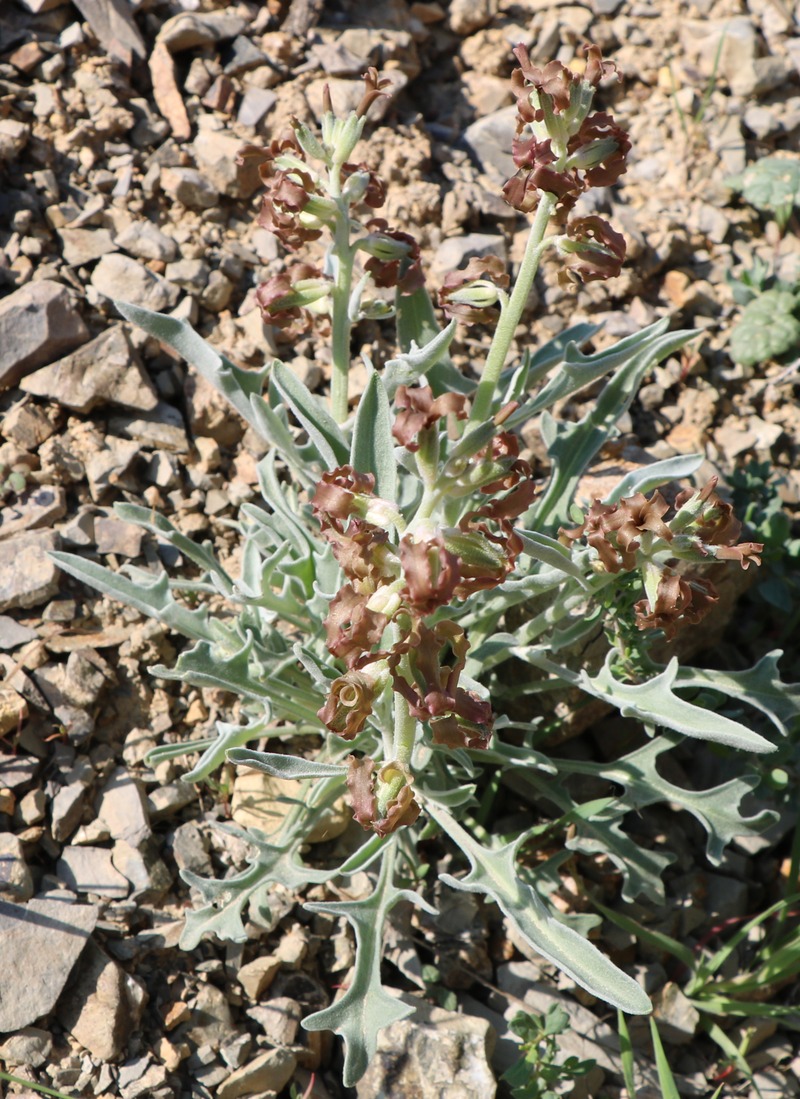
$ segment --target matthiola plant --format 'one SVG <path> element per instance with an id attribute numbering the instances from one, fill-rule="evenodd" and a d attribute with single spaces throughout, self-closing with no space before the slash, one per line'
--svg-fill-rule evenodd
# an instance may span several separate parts
<path id="1" fill-rule="evenodd" d="M 740 527 L 711 484 L 663 497 L 656 489 L 698 470 L 701 455 L 662 460 L 627 474 L 607 497 L 576 513 L 576 488 L 653 365 L 681 348 L 692 334 L 669 331 L 666 319 L 591 355 L 578 350 L 598 329 L 581 323 L 534 351 L 508 355 L 543 251 L 559 255 L 567 277 L 604 280 L 618 273 L 626 251 L 623 236 L 598 216 L 569 217 L 580 194 L 613 183 L 625 169 L 629 137 L 594 101 L 598 85 L 615 71 L 590 45 L 579 73 L 556 62 L 536 68 L 521 45 L 512 83 L 519 109 L 513 152 L 518 171 L 503 189 L 508 203 L 533 217 L 527 247 L 513 285 L 498 258 L 478 259 L 446 277 L 438 295 L 447 326 L 438 327 L 413 235 L 375 215 L 385 197 L 381 180 L 354 157 L 370 105 L 384 85 L 371 69 L 360 108 L 341 119 L 326 104 L 318 134 L 301 123 L 266 147 L 245 147 L 241 157 L 256 160 L 266 189 L 259 221 L 293 251 L 323 238 L 329 243 L 320 267 L 302 258 L 259 287 L 255 298 L 267 322 L 296 331 L 320 321 L 329 327 L 332 351 L 331 403 L 312 393 L 277 359 L 260 372 L 242 370 L 201 340 L 184 322 L 121 303 L 122 314 L 177 351 L 217 387 L 271 448 L 258 467 L 263 506 L 247 503 L 240 510 L 241 574 L 232 577 L 211 552 L 147 509 L 123 503 L 117 511 L 174 546 L 201 571 L 198 578 L 173 580 L 129 566 L 116 574 L 77 556 L 55 555 L 64 569 L 190 638 L 174 668 L 154 667 L 153 675 L 233 692 L 241 701 L 242 723 L 219 722 L 215 738 L 164 745 L 153 760 L 202 753 L 184 779 L 199 783 L 228 760 L 298 783 L 296 799 L 274 833 L 220 826 L 249 841 L 249 869 L 219 882 L 181 872 L 200 900 L 187 919 L 182 945 L 192 949 L 204 933 L 245 942 L 244 915 L 269 905 L 270 888 L 341 882 L 369 868 L 374 888 L 364 899 L 307 904 L 309 910 L 347 918 L 354 930 L 357 960 L 341 997 L 303 1022 L 309 1030 L 332 1029 L 345 1038 L 345 1084 L 357 1081 L 375 1052 L 378 1030 L 413 1010 L 381 986 L 382 928 L 392 907 L 403 900 L 431 912 L 428 901 L 402 884 L 416 878 L 419 839 L 446 836 L 460 850 L 443 882 L 493 899 L 521 937 L 592 995 L 629 1013 L 649 1012 L 648 995 L 584 936 L 591 919 L 558 915 L 546 900 L 571 852 L 605 856 L 619 872 L 623 898 L 664 902 L 661 873 L 673 855 L 640 847 L 622 828 L 627 813 L 661 800 L 688 810 L 706 829 L 708 859 L 717 864 L 731 838 L 766 825 L 771 814 L 745 817 L 738 803 L 758 782 L 752 774 L 697 793 L 663 779 L 657 760 L 687 736 L 753 752 L 770 752 L 770 740 L 711 707 L 713 697 L 751 703 L 781 735 L 791 715 L 771 654 L 748 672 L 722 673 L 659 663 L 649 643 L 703 618 L 718 597 L 704 570 L 710 561 L 757 565 L 759 546 L 738 540 Z M 530 664 L 534 691 L 570 685 L 643 722 L 643 746 L 611 763 L 548 757 L 536 719 L 521 720 L 526 683 L 508 684 L 508 658 Z M 503 844 L 475 819 L 485 766 L 496 781 L 512 775 L 516 787 L 552 806 L 552 817 Z M 366 360 L 368 381 L 353 409 L 348 385 L 352 328 L 361 319 L 396 315 L 398 350 L 381 368 Z M 307 837 L 344 800 L 365 834 L 339 865 L 314 866 Z M 447 357 L 459 324 L 497 322 L 486 360 L 466 376 Z M 551 472 L 540 481 L 520 452 L 519 428 L 538 415 Z M 517 857 L 544 832 L 564 835 L 563 850 L 531 872 Z M 605 627 L 611 639 L 605 664 L 577 667 L 565 657 Z M 567 778 L 591 773 L 621 792 L 585 804 L 572 799 Z M 549 410 L 582 388 L 603 381 L 579 422 L 561 421 Z M 307 753 L 291 756 L 283 744 L 308 736 Z M 225 613 L 204 606 L 205 594 L 226 600 Z M 269 752 L 245 747 L 266 740 Z"/>

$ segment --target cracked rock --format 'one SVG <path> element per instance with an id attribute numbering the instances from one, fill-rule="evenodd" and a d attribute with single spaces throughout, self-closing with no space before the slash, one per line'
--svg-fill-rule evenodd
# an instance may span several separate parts
<path id="1" fill-rule="evenodd" d="M 151 411 L 158 403 L 157 393 L 138 356 L 132 348 L 122 325 L 112 326 L 77 351 L 27 377 L 20 386 L 25 392 L 57 402 L 62 406 L 81 413 L 89 412 L 99 405 L 110 403 L 141 411 Z"/>
<path id="2" fill-rule="evenodd" d="M 58 593 L 60 571 L 48 555 L 50 551 L 57 550 L 59 543 L 58 535 L 52 531 L 40 531 L 18 534 L 0 543 L 0 611 L 16 608 L 34 607 L 48 600 Z"/>
<path id="3" fill-rule="evenodd" d="M 91 283 L 95 290 L 105 298 L 122 301 L 160 312 L 170 309 L 176 305 L 180 292 L 179 288 L 171 284 L 130 257 L 119 253 L 112 253 L 102 257 L 92 273 Z"/>
<path id="4" fill-rule="evenodd" d="M 16 384 L 22 378 L 38 368 L 71 351 L 89 338 L 89 332 L 73 304 L 72 297 L 66 287 L 51 280 L 43 279 L 28 284 L 0 301 L 0 388 L 6 388 Z"/>

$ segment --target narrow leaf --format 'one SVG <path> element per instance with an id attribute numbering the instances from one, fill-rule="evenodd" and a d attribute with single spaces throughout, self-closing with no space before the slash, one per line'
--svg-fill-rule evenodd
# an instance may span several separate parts
<path id="1" fill-rule="evenodd" d="M 330 469 L 346 464 L 349 458 L 349 448 L 338 424 L 319 398 L 312 394 L 296 375 L 282 364 L 276 362 L 271 373 L 270 385 L 275 387 L 283 399 L 305 429 L 317 450 L 324 467 Z"/>
<path id="2" fill-rule="evenodd" d="M 357 472 L 375 474 L 375 493 L 393 504 L 397 498 L 397 468 L 394 456 L 395 443 L 392 434 L 392 417 L 387 394 L 380 376 L 373 371 L 361 397 L 355 417 L 350 455 L 350 463 Z"/>
<path id="3" fill-rule="evenodd" d="M 230 762 L 250 767 L 274 777 L 299 780 L 306 779 L 339 777 L 347 774 L 347 767 L 339 764 L 323 763 L 289 755 L 263 752 L 242 748 L 232 748 L 227 751 L 227 757 Z"/>

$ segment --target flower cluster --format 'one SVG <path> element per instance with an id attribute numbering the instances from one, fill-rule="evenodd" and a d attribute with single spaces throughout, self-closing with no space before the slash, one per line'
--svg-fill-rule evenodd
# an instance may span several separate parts
<path id="1" fill-rule="evenodd" d="M 324 474 L 315 491 L 312 507 L 346 579 L 332 601 L 325 623 L 328 650 L 345 664 L 347 670 L 333 681 L 319 717 L 330 731 L 350 741 L 362 731 L 381 693 L 390 689 L 404 699 L 411 717 L 427 724 L 433 744 L 450 747 L 486 748 L 492 733 L 493 717 L 490 704 L 460 683 L 470 645 L 463 628 L 449 617 L 428 618 L 447 606 L 502 583 L 514 567 L 523 545 L 511 522 L 529 507 L 535 493 L 530 467 L 519 458 L 516 438 L 502 433 L 451 478 L 440 477 L 442 494 L 459 496 L 459 480 L 489 497 L 484 504 L 466 510 L 454 527 L 443 527 L 422 519 L 408 526 L 395 507 L 374 494 L 375 478 L 345 465 Z M 383 835 L 417 816 L 407 766 L 396 761 L 375 772 L 371 761 L 354 760 L 349 783 L 357 820 Z M 398 389 L 394 437 L 412 453 L 438 442 L 441 419 L 466 416 L 464 397 L 450 393 L 435 398 L 428 386 Z M 386 773 L 398 788 L 388 798 Z"/>
<path id="2" fill-rule="evenodd" d="M 532 64 L 527 50 L 522 44 L 513 50 L 520 64 L 512 75 L 512 87 L 517 103 L 517 133 L 511 149 L 518 172 L 504 184 L 503 195 L 509 204 L 525 214 L 537 207 L 543 192 L 554 197 L 556 210 L 563 217 L 572 209 L 581 193 L 592 187 L 613 185 L 625 171 L 630 142 L 628 135 L 607 112 L 591 112 L 594 95 L 601 79 L 617 73 L 613 64 L 603 60 L 598 46 L 585 46 L 586 64 L 583 76 L 572 71 L 556 60 L 540 68 Z M 558 246 L 569 258 L 569 265 L 582 279 L 605 279 L 618 274 L 625 255 L 624 239 L 602 219 L 596 216 L 576 220 Z"/>
<path id="3" fill-rule="evenodd" d="M 640 629 L 661 628 L 670 640 L 680 626 L 699 622 L 719 598 L 714 585 L 707 579 L 679 575 L 674 566 L 680 561 L 699 563 L 711 558 L 737 560 L 745 570 L 752 563 L 759 565 L 763 544 L 736 541 L 741 532 L 741 524 L 733 514 L 732 505 L 720 499 L 716 492 L 717 478 L 712 478 L 697 492 L 686 490 L 679 493 L 672 508 L 657 490 L 648 498 L 638 493 L 613 505 L 595 500 L 579 527 L 559 531 L 562 541 L 569 544 L 582 539 L 597 552 L 600 567 L 609 573 L 642 569 L 647 597 L 635 604 L 636 623 Z"/>

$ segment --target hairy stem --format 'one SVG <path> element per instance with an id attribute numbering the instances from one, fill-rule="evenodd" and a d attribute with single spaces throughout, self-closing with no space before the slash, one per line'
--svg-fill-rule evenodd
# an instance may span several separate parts
<path id="1" fill-rule="evenodd" d="M 338 424 L 347 420 L 348 410 L 351 329 L 352 325 L 349 310 L 353 269 L 354 250 L 350 242 L 350 217 L 348 205 L 341 197 L 341 186 L 340 169 L 335 165 L 330 174 L 329 193 L 337 201 L 338 212 L 331 251 L 334 267 L 334 285 L 331 293 L 332 355 L 331 398 L 332 413 Z"/>
<path id="2" fill-rule="evenodd" d="M 476 393 L 470 417 L 471 422 L 484 422 L 490 414 L 492 399 L 516 329 L 529 295 L 542 253 L 546 245 L 544 236 L 557 200 L 555 196 L 544 192 L 540 199 L 535 218 L 532 224 L 525 252 L 513 290 L 499 320 Z"/>

